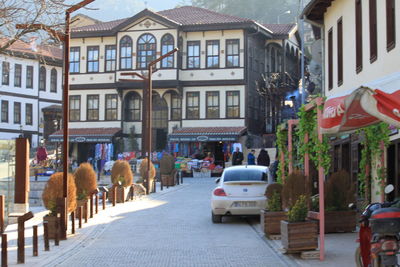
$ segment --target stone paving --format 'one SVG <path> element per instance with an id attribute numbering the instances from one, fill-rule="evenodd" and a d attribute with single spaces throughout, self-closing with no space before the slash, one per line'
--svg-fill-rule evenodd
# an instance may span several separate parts
<path id="1" fill-rule="evenodd" d="M 51 246 L 51 252 L 44 252 L 41 244 L 39 257 L 28 256 L 26 262 L 28 266 L 173 266 L 255 266 L 298 266 L 295 262 L 275 251 L 269 242 L 265 241 L 244 218 L 226 218 L 223 224 L 212 224 L 210 217 L 210 194 L 215 185 L 212 179 L 203 178 L 197 179 L 189 178 L 184 180 L 183 185 L 173 187 L 137 201 L 119 204 L 115 207 L 102 211 L 81 228 L 76 235 L 71 237 L 66 241 L 62 241 L 59 247 Z M 30 255 L 31 250 L 27 249 L 26 255 Z M 10 259 L 10 263 L 16 262 Z"/>

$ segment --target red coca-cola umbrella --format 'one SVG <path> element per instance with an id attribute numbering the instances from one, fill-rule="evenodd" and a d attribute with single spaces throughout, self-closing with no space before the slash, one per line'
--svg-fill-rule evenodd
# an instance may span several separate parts
<path id="1" fill-rule="evenodd" d="M 320 125 L 322 133 L 327 134 L 333 134 L 341 132 L 348 132 L 383 121 L 400 129 L 400 71 L 390 75 L 366 84 L 358 88 L 334 95 L 330 96 L 325 102 L 322 119 Z"/>

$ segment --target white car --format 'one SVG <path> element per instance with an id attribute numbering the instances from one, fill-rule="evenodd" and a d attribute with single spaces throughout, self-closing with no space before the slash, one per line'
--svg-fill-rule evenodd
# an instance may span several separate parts
<path id="1" fill-rule="evenodd" d="M 252 165 L 243 165 L 239 166 L 236 166 L 225 169 L 221 177 L 216 179 L 217 187 L 213 190 L 211 198 L 212 218 L 213 223 L 222 223 L 222 216 L 237 215 L 257 215 L 260 213 L 260 209 L 265 209 L 266 201 L 265 193 L 268 183 L 272 183 L 272 179 L 268 167 Z"/>

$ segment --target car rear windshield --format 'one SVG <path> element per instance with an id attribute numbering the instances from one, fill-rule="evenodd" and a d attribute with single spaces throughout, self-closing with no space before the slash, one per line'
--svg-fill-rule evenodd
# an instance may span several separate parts
<path id="1" fill-rule="evenodd" d="M 266 173 L 259 170 L 249 169 L 237 169 L 233 170 L 229 170 L 225 171 L 224 176 L 224 182 L 235 181 L 266 181 Z"/>

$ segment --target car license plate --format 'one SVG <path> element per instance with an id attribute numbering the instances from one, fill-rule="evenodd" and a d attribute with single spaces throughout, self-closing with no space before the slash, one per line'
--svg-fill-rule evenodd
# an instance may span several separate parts
<path id="1" fill-rule="evenodd" d="M 254 201 L 237 201 L 239 202 L 234 202 L 233 205 L 235 207 L 254 207 L 256 206 L 256 202 Z"/>

